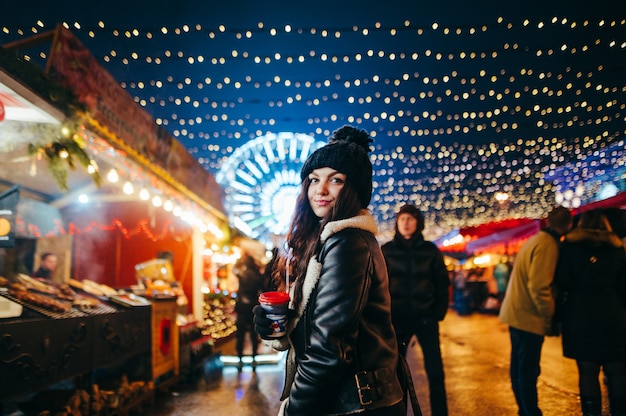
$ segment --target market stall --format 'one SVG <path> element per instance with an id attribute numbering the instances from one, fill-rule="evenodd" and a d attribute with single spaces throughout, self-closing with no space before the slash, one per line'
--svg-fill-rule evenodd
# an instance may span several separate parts
<path id="1" fill-rule="evenodd" d="M 132 406 L 149 399 L 155 388 L 176 381 L 181 371 L 180 354 L 186 355 L 186 367 L 212 353 L 214 328 L 206 328 L 205 295 L 212 290 L 212 258 L 204 254 L 211 245 L 218 251 L 228 243 L 229 229 L 221 202 L 221 191 L 210 175 L 124 92 L 69 32 L 59 28 L 54 34 L 36 39 L 52 42 L 48 73 L 15 58 L 17 45 L 0 50 L 0 192 L 17 196 L 14 204 L 5 210 L 0 229 L 0 300 L 10 313 L 0 316 L 0 335 L 4 341 L 0 347 L 0 371 L 4 376 L 0 401 L 17 400 L 70 384 L 75 392 L 86 390 L 95 415 L 108 404 Z M 159 257 L 166 252 L 172 278 L 152 282 L 150 287 L 138 275 L 136 266 Z M 31 278 L 48 253 L 54 254 L 56 266 L 47 279 Z M 182 317 L 185 331 L 183 338 L 178 325 Z M 79 73 L 73 71 L 77 66 L 90 69 Z M 162 153 L 163 142 L 170 146 Z"/>

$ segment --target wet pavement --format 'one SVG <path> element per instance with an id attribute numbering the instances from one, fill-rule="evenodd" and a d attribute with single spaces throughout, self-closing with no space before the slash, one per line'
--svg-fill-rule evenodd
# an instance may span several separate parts
<path id="1" fill-rule="evenodd" d="M 449 415 L 517 415 L 517 408 L 510 385 L 508 367 L 510 348 L 508 327 L 500 322 L 494 314 L 484 314 L 476 312 L 470 315 L 459 316 L 452 308 L 441 325 L 442 353 L 445 367 Z M 144 414 L 150 416 L 180 415 L 191 416 L 223 415 L 232 416 L 261 416 L 277 414 L 283 379 L 282 357 L 278 357 L 278 364 L 258 364 L 255 371 L 247 364 L 241 371 L 229 360 L 234 348 L 234 341 L 228 341 L 221 348 L 225 363 L 220 376 L 211 378 L 199 377 L 179 385 L 158 395 L 155 404 L 144 410 Z M 538 385 L 540 406 L 545 416 L 579 415 L 578 379 L 575 362 L 562 356 L 560 337 L 547 337 L 544 344 L 541 365 L 542 371 Z M 407 357 L 413 376 L 423 415 L 431 416 L 428 400 L 428 387 L 419 346 L 414 340 Z M 604 415 L 608 415 L 606 396 L 604 385 Z"/>

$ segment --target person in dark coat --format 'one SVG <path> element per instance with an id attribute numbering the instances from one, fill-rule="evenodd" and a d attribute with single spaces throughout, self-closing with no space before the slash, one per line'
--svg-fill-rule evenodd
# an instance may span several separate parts
<path id="1" fill-rule="evenodd" d="M 448 414 L 443 364 L 440 347 L 439 330 L 439 321 L 444 320 L 448 307 L 450 279 L 441 253 L 435 244 L 425 240 L 422 234 L 424 227 L 424 217 L 415 205 L 405 205 L 400 209 L 396 219 L 396 231 L 393 240 L 383 245 L 382 250 L 386 263 L 390 284 L 392 319 L 397 335 L 400 355 L 406 356 L 409 341 L 414 334 L 423 351 L 425 367 L 429 383 L 432 416 L 444 416 Z"/>
<path id="2" fill-rule="evenodd" d="M 236 335 L 236 348 L 239 359 L 239 367 L 241 370 L 245 338 L 248 333 L 252 346 L 252 364 L 254 369 L 256 365 L 256 358 L 259 342 L 257 335 L 253 327 L 253 307 L 259 304 L 258 297 L 263 289 L 263 282 L 260 270 L 253 257 L 245 253 L 235 265 L 233 272 L 238 277 L 239 285 L 235 307 L 237 332 Z"/>
<path id="3" fill-rule="evenodd" d="M 626 415 L 626 253 L 620 237 L 615 233 L 603 210 L 596 209 L 581 214 L 577 227 L 564 237 L 555 278 L 556 291 L 565 297 L 565 302 L 559 306 L 562 325 L 562 343 L 564 356 L 576 360 L 579 374 L 579 385 L 583 415 L 602 415 L 602 400 L 599 376 L 601 368 L 607 380 L 611 415 Z"/>

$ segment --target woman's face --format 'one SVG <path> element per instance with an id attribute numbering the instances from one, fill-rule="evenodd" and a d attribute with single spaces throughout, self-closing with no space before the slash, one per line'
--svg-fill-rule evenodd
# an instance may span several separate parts
<path id="1" fill-rule="evenodd" d="M 311 208 L 317 217 L 321 218 L 327 215 L 335 205 L 340 192 L 345 185 L 346 175 L 328 167 L 314 169 L 308 176 L 310 183 L 308 189 L 308 198 Z"/>

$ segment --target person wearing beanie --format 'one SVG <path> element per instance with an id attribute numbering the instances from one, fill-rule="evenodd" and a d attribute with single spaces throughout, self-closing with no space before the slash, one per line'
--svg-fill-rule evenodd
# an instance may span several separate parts
<path id="1" fill-rule="evenodd" d="M 289 291 L 291 299 L 287 335 L 279 339 L 269 338 L 271 323 L 260 306 L 254 309 L 255 331 L 276 350 L 288 350 L 286 361 L 286 376 L 279 415 L 299 416 L 333 414 L 406 415 L 402 384 L 398 375 L 398 349 L 390 312 L 391 308 L 387 273 L 379 244 L 375 237 L 378 228 L 367 208 L 372 194 L 372 165 L 368 156 L 371 139 L 366 132 L 350 126 L 345 126 L 334 132 L 327 145 L 315 151 L 305 162 L 301 171 L 302 186 L 287 237 L 288 254 L 276 263 L 274 279 L 279 291 Z"/>
<path id="2" fill-rule="evenodd" d="M 424 229 L 424 216 L 415 205 L 408 204 L 401 207 L 396 217 L 395 237 L 381 247 L 386 263 L 389 278 L 392 303 L 392 319 L 397 335 L 400 355 L 406 356 L 410 339 L 415 336 L 423 352 L 424 364 L 429 384 L 431 415 L 436 416 L 447 416 L 448 410 L 443 365 L 440 346 L 439 325 L 447 313 L 450 281 L 442 254 L 434 243 L 425 240 L 422 233 Z"/>

